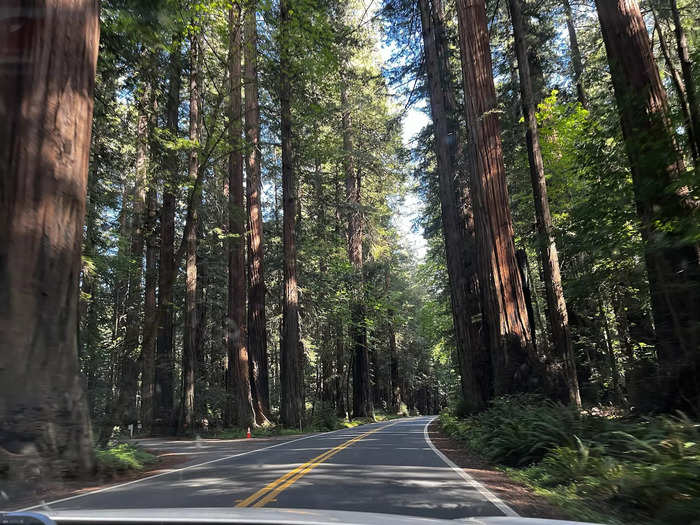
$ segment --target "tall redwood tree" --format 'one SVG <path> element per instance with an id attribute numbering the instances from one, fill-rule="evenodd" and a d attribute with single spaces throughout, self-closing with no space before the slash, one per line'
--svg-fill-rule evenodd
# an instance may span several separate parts
<path id="1" fill-rule="evenodd" d="M 297 184 L 293 161 L 290 72 L 291 66 L 290 48 L 291 44 L 291 12 L 288 0 L 280 0 L 280 63 L 279 86 L 281 117 L 283 228 L 283 276 L 284 284 L 282 332 L 281 337 L 280 364 L 281 400 L 280 413 L 281 421 L 288 426 L 297 427 L 303 416 L 303 367 L 299 329 L 299 311 L 296 261 L 297 257 L 296 240 L 297 200 Z"/>
<path id="2" fill-rule="evenodd" d="M 228 170 L 229 180 L 229 232 L 231 236 L 229 241 L 228 276 L 228 357 L 230 384 L 233 396 L 229 402 L 236 403 L 235 412 L 237 425 L 248 426 L 255 425 L 255 416 L 253 411 L 246 329 L 245 237 L 246 220 L 244 195 L 242 141 L 241 54 L 241 7 L 235 2 L 229 10 L 229 78 L 230 82 L 229 103 L 229 145 L 230 149 Z"/>
<path id="3" fill-rule="evenodd" d="M 94 467 L 92 435 L 85 395 L 80 381 L 77 351 L 78 304 L 81 249 L 85 211 L 94 87 L 99 40 L 98 0 L 21 0 L 2 3 L 4 9 L 16 10 L 11 32 L 6 21 L 0 23 L 0 165 L 4 171 L 0 181 L 0 456 L 0 471 L 7 460 L 10 478 L 27 479 L 26 467 L 39 464 L 45 473 L 86 473 Z"/>
<path id="4" fill-rule="evenodd" d="M 245 127 L 246 149 L 246 188 L 248 223 L 247 241 L 248 245 L 248 346 L 250 366 L 250 379 L 257 424 L 265 424 L 270 411 L 269 398 L 269 382 L 265 304 L 264 259 L 263 225 L 261 203 L 262 186 L 261 182 L 260 113 L 258 92 L 256 0 L 248 0 L 244 15 L 244 57 Z"/>
<path id="5" fill-rule="evenodd" d="M 497 395 L 524 390 L 536 386 L 537 364 L 513 239 L 513 228 L 506 184 L 496 93 L 493 78 L 487 19 L 484 0 L 458 0 L 457 5 L 469 151 L 467 156 L 471 165 L 470 183 L 474 213 L 478 273 L 485 327 L 487 331 L 494 374 L 494 391 Z"/>
<path id="6" fill-rule="evenodd" d="M 511 15 L 518 66 L 522 111 L 526 127 L 526 142 L 534 201 L 538 237 L 537 241 L 544 280 L 553 347 L 553 352 L 548 356 L 551 363 L 552 378 L 557 383 L 552 393 L 556 397 L 580 407 L 581 401 L 566 304 L 563 291 L 558 254 L 554 236 L 554 231 L 547 192 L 547 187 L 536 117 L 536 107 L 529 70 L 527 38 L 520 0 L 508 0 Z M 579 95 L 583 93 L 581 88 Z"/>
<path id="7" fill-rule="evenodd" d="M 698 222 L 697 203 L 691 201 L 686 188 L 678 188 L 677 179 L 685 170 L 674 139 L 668 112 L 666 92 L 661 81 L 642 14 L 636 0 L 595 0 L 604 40 L 634 186 L 637 211 L 645 244 L 645 251 L 662 384 L 661 392 L 665 392 L 666 408 L 691 405 L 696 411 L 700 405 L 700 393 L 695 372 L 700 363 L 700 280 L 699 247 L 692 239 L 692 229 Z"/>

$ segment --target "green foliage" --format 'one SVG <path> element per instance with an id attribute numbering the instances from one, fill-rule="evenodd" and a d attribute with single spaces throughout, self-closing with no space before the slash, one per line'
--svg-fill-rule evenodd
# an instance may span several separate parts
<path id="1" fill-rule="evenodd" d="M 118 443 L 103 449 L 97 449 L 95 452 L 99 474 L 109 476 L 132 471 L 142 471 L 147 467 L 157 463 L 158 458 L 139 447 L 128 443 Z"/>
<path id="2" fill-rule="evenodd" d="M 391 420 L 408 414 L 395 414 L 375 413 L 374 419 L 368 418 L 356 418 L 351 420 L 341 419 L 335 416 L 333 409 L 326 408 L 315 413 L 310 425 L 304 425 L 301 429 L 297 428 L 290 428 L 279 425 L 265 427 L 251 428 L 251 438 L 262 438 L 272 436 L 287 436 L 318 432 L 324 432 L 342 429 L 343 428 L 352 428 L 371 423 Z M 216 432 L 211 438 L 216 439 L 239 439 L 246 438 L 247 434 L 247 428 L 233 427 Z"/>
<path id="3" fill-rule="evenodd" d="M 531 397 L 522 396 L 496 399 L 484 413 L 468 419 L 461 419 L 444 412 L 440 419 L 443 429 L 452 436 L 466 442 L 467 446 L 497 464 L 518 468 L 507 471 L 574 513 L 578 519 L 600 519 L 603 514 L 631 523 L 685 523 L 696 518 L 700 511 L 700 425 L 682 415 L 635 419 L 616 418 L 587 412 Z"/>

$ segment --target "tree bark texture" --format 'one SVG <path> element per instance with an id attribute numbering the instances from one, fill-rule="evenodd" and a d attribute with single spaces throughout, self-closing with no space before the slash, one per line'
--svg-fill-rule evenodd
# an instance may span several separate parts
<path id="1" fill-rule="evenodd" d="M 0 164 L 4 171 L 0 181 L 0 368 L 0 467 L 11 478 L 25 481 L 38 475 L 87 474 L 95 465 L 89 413 L 79 371 L 77 341 L 79 283 L 95 79 L 99 39 L 98 2 L 91 0 L 31 0 L 11 3 L 18 13 L 12 23 L 20 25 L 13 31 L 0 31 L 0 48 L 4 52 L 0 75 Z"/>
<path id="2" fill-rule="evenodd" d="M 482 344 L 480 325 L 481 314 L 478 293 L 478 284 L 469 247 L 474 245 L 473 221 L 471 215 L 466 222 L 461 215 L 458 191 L 456 186 L 457 170 L 456 148 L 458 139 L 454 126 L 450 125 L 452 116 L 447 112 L 453 92 L 448 73 L 442 70 L 446 64 L 442 64 L 438 52 L 435 18 L 432 12 L 429 0 L 419 0 L 427 77 L 430 91 L 430 103 L 434 131 L 441 213 L 452 309 L 452 314 L 463 399 L 468 410 L 473 413 L 484 408 L 490 396 L 490 363 L 487 351 Z M 433 2 L 432 9 L 438 9 L 437 2 Z M 441 48 L 447 48 L 441 41 Z"/>
<path id="3" fill-rule="evenodd" d="M 198 216 L 197 207 L 193 207 L 184 232 L 186 281 L 185 302 L 185 319 L 182 358 L 182 378 L 181 417 L 178 429 L 182 432 L 191 432 L 195 423 L 195 402 L 196 350 L 197 318 L 197 226 Z M 199 74 L 199 40 L 197 34 L 190 34 L 189 108 L 189 139 L 193 145 L 189 152 L 188 169 L 188 176 L 191 184 L 196 184 L 199 170 L 200 109 Z"/>
<path id="4" fill-rule="evenodd" d="M 265 304 L 264 259 L 263 225 L 261 203 L 262 186 L 261 181 L 260 122 L 260 112 L 258 94 L 256 0 L 249 0 L 244 16 L 244 55 L 245 69 L 244 74 L 245 110 L 246 164 L 246 188 L 248 219 L 248 307 L 247 328 L 251 384 L 256 420 L 259 424 L 265 424 L 270 413 L 269 392 L 269 382 Z"/>
<path id="5" fill-rule="evenodd" d="M 560 269 L 549 203 L 543 162 L 539 139 L 535 107 L 527 57 L 528 53 L 520 0 L 509 0 L 516 52 L 518 64 L 522 111 L 526 126 L 526 140 L 538 235 L 537 244 L 543 269 L 549 319 L 554 349 L 550 362 L 551 379 L 555 381 L 553 396 L 580 407 L 581 401 L 567 313 L 560 273 Z"/>
<path id="6" fill-rule="evenodd" d="M 246 218 L 243 170 L 241 52 L 241 7 L 235 2 L 229 10 L 229 77 L 230 81 L 229 106 L 229 146 L 231 150 L 229 157 L 229 233 L 231 237 L 229 243 L 228 317 L 230 326 L 228 335 L 229 353 L 229 365 L 235 375 L 233 391 L 236 404 L 237 424 L 244 427 L 255 426 L 249 366 L 246 325 L 246 296 L 247 292 L 245 275 L 246 271 L 245 250 Z"/>
<path id="7" fill-rule="evenodd" d="M 467 124 L 471 170 L 470 186 L 474 212 L 477 252 L 477 270 L 494 376 L 494 391 L 496 395 L 531 389 L 538 386 L 537 361 L 534 351 L 513 240 L 513 229 L 506 185 L 495 88 L 493 80 L 485 6 L 484 0 L 458 0 L 459 33 L 465 96 L 465 112 Z"/>
<path id="8" fill-rule="evenodd" d="M 686 406 L 699 407 L 700 393 L 696 380 L 700 357 L 700 270 L 697 244 L 686 240 L 683 224 L 697 221 L 697 203 L 692 202 L 685 188 L 673 189 L 673 182 L 685 171 L 672 134 L 665 89 L 661 82 L 642 15 L 637 0 L 595 1 L 607 53 L 625 143 L 633 179 L 637 211 L 641 224 L 657 343 L 657 352 L 661 368 L 662 391 L 668 394 L 664 402 L 667 408 Z"/>
<path id="9" fill-rule="evenodd" d="M 174 331 L 173 276 L 176 270 L 175 253 L 175 213 L 177 205 L 176 191 L 178 182 L 179 170 L 177 154 L 173 150 L 166 153 L 166 168 L 163 183 L 163 193 L 160 217 L 160 239 L 158 301 L 158 330 L 156 358 L 153 418 L 155 432 L 171 431 L 174 427 L 175 418 L 173 413 L 174 395 L 174 354 L 173 341 Z M 166 106 L 166 126 L 173 140 L 179 136 L 178 115 L 180 100 L 181 76 L 182 68 L 180 35 L 174 35 L 174 48 L 169 61 L 169 82 Z"/>
<path id="10" fill-rule="evenodd" d="M 283 318 L 280 359 L 281 401 L 280 414 L 282 423 L 291 427 L 298 427 L 304 413 L 303 400 L 303 385 L 300 380 L 303 363 L 299 358 L 300 335 L 296 260 L 297 256 L 296 242 L 297 184 L 293 161 L 290 71 L 291 64 L 290 51 L 290 13 L 288 0 L 280 0 L 281 29 L 280 34 L 280 99 L 281 117 L 283 217 L 283 279 L 284 283 Z"/>

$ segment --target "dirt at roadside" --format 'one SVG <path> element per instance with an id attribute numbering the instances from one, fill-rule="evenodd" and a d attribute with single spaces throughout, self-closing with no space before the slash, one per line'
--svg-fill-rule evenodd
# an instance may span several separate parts
<path id="1" fill-rule="evenodd" d="M 442 430 L 437 419 L 430 424 L 428 431 L 430 439 L 437 448 L 451 460 L 501 499 L 521 516 L 525 517 L 569 520 L 572 518 L 542 497 L 537 495 L 529 488 L 509 478 L 506 474 L 496 469 L 482 458 L 470 452 L 464 444 L 446 435 Z"/>
<path id="2" fill-rule="evenodd" d="M 184 455 L 165 453 L 161 451 L 145 450 L 158 457 L 158 462 L 140 471 L 131 471 L 113 475 L 108 477 L 97 475 L 94 479 L 71 480 L 52 480 L 40 482 L 23 482 L 11 484 L 0 480 L 0 511 L 14 511 L 46 502 L 70 497 L 157 474 L 167 471 L 191 459 Z"/>

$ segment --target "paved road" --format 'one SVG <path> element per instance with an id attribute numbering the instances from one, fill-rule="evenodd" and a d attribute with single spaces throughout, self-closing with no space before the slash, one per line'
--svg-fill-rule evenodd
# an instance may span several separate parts
<path id="1" fill-rule="evenodd" d="M 143 445 L 188 455 L 190 460 L 172 471 L 49 504 L 50 509 L 91 509 L 200 507 L 267 507 L 344 510 L 389 513 L 450 519 L 471 516 L 494 516 L 508 514 L 509 509 L 493 495 L 445 462 L 427 439 L 426 429 L 431 417 L 417 417 L 372 424 L 335 432 L 264 442 L 254 440 L 219 442 L 213 440 L 185 441 L 147 440 Z"/>

